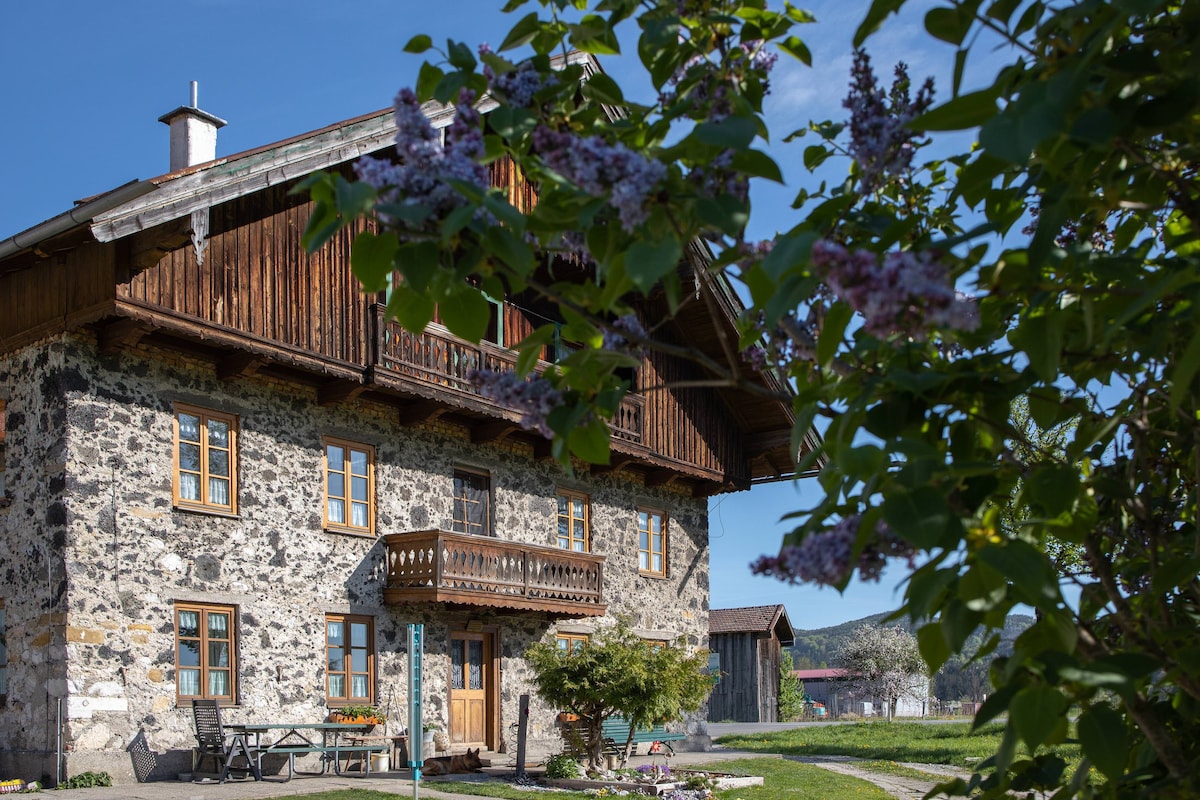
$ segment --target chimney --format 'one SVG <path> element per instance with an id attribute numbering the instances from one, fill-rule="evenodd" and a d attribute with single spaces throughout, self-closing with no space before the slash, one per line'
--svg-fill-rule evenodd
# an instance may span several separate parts
<path id="1" fill-rule="evenodd" d="M 198 82 L 190 81 L 190 105 L 180 107 L 160 117 L 159 121 L 170 126 L 170 171 L 174 171 L 216 159 L 216 130 L 226 125 L 226 121 L 199 109 L 197 105 Z"/>

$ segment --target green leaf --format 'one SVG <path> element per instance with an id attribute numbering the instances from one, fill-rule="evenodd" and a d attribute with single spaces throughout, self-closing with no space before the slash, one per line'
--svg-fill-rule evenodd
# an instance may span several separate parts
<path id="1" fill-rule="evenodd" d="M 393 287 L 392 295 L 387 305 L 386 312 L 387 316 L 397 320 L 401 326 L 408 330 L 419 333 L 432 321 L 436 310 L 434 302 L 424 292 L 417 292 L 404 284 Z"/>
<path id="2" fill-rule="evenodd" d="M 927 549 L 945 544 L 951 519 L 951 513 L 945 497 L 934 488 L 926 486 L 910 491 L 895 492 L 885 500 L 882 507 L 884 518 L 897 534 L 917 547 Z"/>
<path id="3" fill-rule="evenodd" d="M 853 42 L 854 48 L 860 48 L 867 38 L 876 31 L 888 16 L 899 11 L 904 4 L 906 0 L 873 0 L 870 8 L 856 31 Z"/>
<path id="4" fill-rule="evenodd" d="M 625 268 L 628 275 L 638 289 L 646 293 L 656 285 L 658 281 L 677 267 L 682 257 L 682 249 L 678 241 L 673 236 L 655 241 L 636 240 L 628 249 L 625 260 Z"/>
<path id="5" fill-rule="evenodd" d="M 771 251 L 762 262 L 762 268 L 765 274 L 777 282 L 789 271 L 795 269 L 808 261 L 812 247 L 817 238 L 817 233 L 810 231 L 805 231 L 798 234 L 790 233 L 778 239 Z"/>
<path id="6" fill-rule="evenodd" d="M 779 166 L 770 156 L 761 151 L 750 149 L 735 150 L 730 166 L 749 177 L 761 177 L 781 184 L 784 182 Z"/>
<path id="7" fill-rule="evenodd" d="M 399 247 L 394 262 L 402 277 L 403 283 L 415 292 L 426 293 L 434 276 L 439 268 L 439 250 L 436 244 L 430 241 L 418 241 L 404 243 Z"/>
<path id="8" fill-rule="evenodd" d="M 479 290 L 471 286 L 463 284 L 449 299 L 441 303 L 439 308 L 441 320 L 452 333 L 472 343 L 480 341 L 487 332 L 491 309 L 489 302 Z"/>
<path id="9" fill-rule="evenodd" d="M 374 205 L 377 195 L 375 189 L 370 185 L 364 182 L 350 182 L 338 175 L 335 180 L 336 185 L 335 192 L 338 213 L 347 220 L 366 214 Z"/>
<path id="10" fill-rule="evenodd" d="M 961 95 L 915 118 L 908 127 L 914 130 L 929 131 L 963 130 L 977 127 L 995 116 L 997 112 L 995 89 L 988 89 Z"/>
<path id="11" fill-rule="evenodd" d="M 1177 410 L 1181 405 L 1185 397 L 1190 396 L 1193 381 L 1200 367 L 1200 331 L 1195 331 L 1192 335 L 1182 355 L 1170 372 L 1170 406 L 1172 410 Z"/>
<path id="12" fill-rule="evenodd" d="M 394 259 L 400 246 L 396 233 L 388 232 L 378 235 L 368 230 L 363 230 L 356 236 L 351 249 L 351 261 L 352 271 L 367 293 L 385 290 L 394 267 Z"/>
<path id="13" fill-rule="evenodd" d="M 610 454 L 610 429 L 603 421 L 593 417 L 582 424 L 573 426 L 568 435 L 568 442 L 571 452 L 578 457 L 593 464 L 608 464 Z"/>
<path id="14" fill-rule="evenodd" d="M 823 369 L 828 368 L 841 345 L 846 328 L 853 316 L 853 311 L 849 305 L 843 302 L 835 302 L 830 307 L 823 321 L 817 344 L 816 353 L 819 366 Z"/>
<path id="15" fill-rule="evenodd" d="M 917 630 L 916 636 L 920 652 L 931 672 L 936 672 L 947 661 L 951 654 L 950 648 L 943 635 L 941 625 L 934 623 L 930 623 Z"/>
<path id="16" fill-rule="evenodd" d="M 404 52 L 420 54 L 427 51 L 432 45 L 432 41 L 430 36 L 423 34 L 419 34 L 412 37 L 405 45 L 403 49 Z"/>
<path id="17" fill-rule="evenodd" d="M 424 102 L 432 99 L 436 88 L 444 77 L 444 72 L 439 68 L 425 61 L 419 69 L 415 90 L 419 101 Z"/>
<path id="18" fill-rule="evenodd" d="M 1009 705 L 1010 723 L 1031 753 L 1036 752 L 1037 748 L 1047 741 L 1066 711 L 1066 700 L 1059 690 L 1046 686 L 1033 686 L 1018 691 Z"/>
<path id="19" fill-rule="evenodd" d="M 1080 717 L 1077 724 L 1077 734 L 1084 753 L 1101 772 L 1111 781 L 1117 781 L 1123 773 L 1130 750 L 1126 728 L 1121 714 L 1107 705 L 1096 704 L 1089 707 Z"/>
<path id="20" fill-rule="evenodd" d="M 522 46 L 531 41 L 541 30 L 541 23 L 536 12 L 532 12 L 524 17 L 513 26 L 500 46 L 497 52 L 502 52 Z"/>
<path id="21" fill-rule="evenodd" d="M 927 12 L 925 19 L 925 27 L 928 33 L 935 38 L 956 46 L 960 46 L 971 26 L 972 15 L 963 13 L 964 9 L 957 7 L 938 7 Z"/>
<path id="22" fill-rule="evenodd" d="M 748 148 L 758 132 L 758 126 L 755 120 L 746 117 L 730 116 L 715 122 L 704 122 L 696 127 L 693 135 L 706 144 L 720 147 L 737 149 Z"/>
<path id="23" fill-rule="evenodd" d="M 1064 319 L 1062 313 L 1052 313 L 1025 317 L 1009 335 L 1010 342 L 1016 347 L 1026 353 L 1034 373 L 1042 380 L 1049 384 L 1058 379 L 1062 345 Z"/>
<path id="24" fill-rule="evenodd" d="M 776 44 L 783 52 L 787 53 L 803 63 L 807 66 L 812 66 L 812 57 L 809 49 L 800 38 L 794 35 L 790 35 Z"/>
<path id="25" fill-rule="evenodd" d="M 805 167 L 810 171 L 814 170 L 823 163 L 829 157 L 829 152 L 826 147 L 820 144 L 815 144 L 806 147 L 803 153 L 803 162 Z"/>
<path id="26" fill-rule="evenodd" d="M 622 90 L 615 80 L 603 73 L 597 73 L 588 78 L 581 88 L 583 96 L 595 102 L 616 106 L 624 105 L 625 101 Z"/>
<path id="27" fill-rule="evenodd" d="M 978 559 L 1009 578 L 1015 587 L 1023 591 L 1028 601 L 1032 603 L 1044 599 L 1051 599 L 1057 595 L 1057 584 L 1056 577 L 1046 554 L 1024 541 L 1017 539 L 1011 539 L 999 545 L 990 544 L 981 548 L 978 552 Z"/>
<path id="28" fill-rule="evenodd" d="M 492 226 L 487 229 L 484 239 L 487 251 L 498 258 L 522 276 L 528 276 L 534 265 L 534 255 L 528 244 L 511 230 L 504 227 Z"/>
<path id="29" fill-rule="evenodd" d="M 516 371 L 520 376 L 528 375 L 533 369 L 544 352 L 544 348 L 553 342 L 557 331 L 557 326 L 553 324 L 546 324 L 536 329 L 522 339 L 518 346 L 518 356 L 516 364 Z"/>
<path id="30" fill-rule="evenodd" d="M 448 41 L 448 59 L 451 65 L 460 70 L 470 71 L 474 69 L 477 63 L 474 55 L 469 47 L 464 43 L 460 42 Z"/>

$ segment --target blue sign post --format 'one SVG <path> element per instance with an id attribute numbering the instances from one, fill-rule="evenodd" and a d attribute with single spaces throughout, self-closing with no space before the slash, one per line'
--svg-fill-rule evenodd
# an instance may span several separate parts
<path id="1" fill-rule="evenodd" d="M 408 764 L 412 770 L 413 798 L 417 799 L 423 761 L 422 744 L 423 729 L 421 713 L 422 699 L 423 624 L 409 623 L 407 627 L 408 639 L 408 657 L 409 739 L 408 746 L 409 760 Z"/>

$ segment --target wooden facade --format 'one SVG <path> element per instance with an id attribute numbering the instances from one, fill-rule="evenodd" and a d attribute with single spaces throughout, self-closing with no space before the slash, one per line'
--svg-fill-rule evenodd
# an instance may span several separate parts
<path id="1" fill-rule="evenodd" d="M 709 633 L 709 650 L 718 655 L 720 667 L 720 679 L 709 698 L 709 721 L 764 722 L 777 722 L 780 667 L 783 647 L 793 644 L 795 636 L 783 605 L 730 609 L 715 609 L 710 612 Z"/>

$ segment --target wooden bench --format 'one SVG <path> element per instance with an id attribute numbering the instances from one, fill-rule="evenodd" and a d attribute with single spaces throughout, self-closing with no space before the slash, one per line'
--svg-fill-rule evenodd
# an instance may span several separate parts
<path id="1" fill-rule="evenodd" d="M 629 736 L 629 724 L 624 718 L 616 717 L 610 717 L 602 722 L 601 728 L 606 752 L 611 748 L 618 753 L 622 750 Z M 632 754 L 636 754 L 638 744 L 660 742 L 673 754 L 673 748 L 669 742 L 687 740 L 687 734 L 668 732 L 661 724 L 648 729 L 639 729 L 634 731 L 633 740 Z"/>
<path id="2" fill-rule="evenodd" d="M 606 755 L 621 754 L 629 735 L 629 723 L 622 717 L 609 717 L 602 722 L 601 729 L 604 751 Z M 637 754 L 638 744 L 649 744 L 660 742 L 673 755 L 673 748 L 670 743 L 687 739 L 687 733 L 668 732 L 661 724 L 648 729 L 639 729 L 634 731 L 631 754 Z M 574 751 L 582 741 L 582 731 L 581 722 L 574 720 L 562 720 L 561 723 L 564 740 L 569 750 Z"/>
<path id="3" fill-rule="evenodd" d="M 261 761 L 263 756 L 280 755 L 288 755 L 288 774 L 281 782 L 290 781 L 295 774 L 308 775 L 319 775 L 324 774 L 326 767 L 324 760 L 333 760 L 336 775 L 341 773 L 339 758 L 342 754 L 350 755 L 359 754 L 364 763 L 363 770 L 364 777 L 370 775 L 370 754 L 388 752 L 391 748 L 391 744 L 383 742 L 333 746 L 313 745 L 282 745 L 270 748 L 264 748 L 257 751 L 259 765 L 261 771 Z M 323 760 L 321 771 L 316 773 L 303 772 L 295 770 L 295 756 L 320 753 Z"/>

